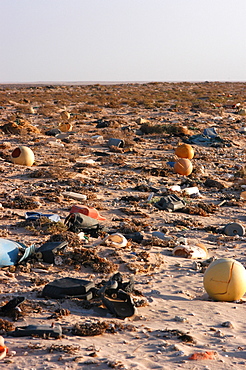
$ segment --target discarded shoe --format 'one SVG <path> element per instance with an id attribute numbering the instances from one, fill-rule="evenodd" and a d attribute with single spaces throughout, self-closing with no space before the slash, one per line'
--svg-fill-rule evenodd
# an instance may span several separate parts
<path id="1" fill-rule="evenodd" d="M 12 299 L 4 305 L 0 307 L 0 315 L 2 314 L 4 315 L 9 313 L 17 307 L 23 302 L 25 301 L 25 297 L 16 297 Z"/>
<path id="2" fill-rule="evenodd" d="M 38 259 L 51 264 L 54 263 L 56 254 L 60 251 L 64 250 L 67 247 L 68 243 L 67 241 L 62 241 L 64 242 L 47 242 L 45 243 L 40 247 L 36 249 L 35 254 Z"/>
<path id="3" fill-rule="evenodd" d="M 98 237 L 98 233 L 99 231 L 103 231 L 105 230 L 103 226 L 99 225 L 98 220 L 96 220 L 83 214 L 79 213 L 70 213 L 65 220 L 65 225 L 67 225 L 68 229 L 68 230 L 73 232 L 78 233 L 82 231 L 86 233 L 87 233 L 93 237 Z"/>
<path id="4" fill-rule="evenodd" d="M 132 241 L 140 244 L 142 241 L 144 237 L 140 232 L 134 232 L 136 233 L 128 234 L 124 234 L 124 236 L 127 240 L 131 239 Z"/>
<path id="5" fill-rule="evenodd" d="M 113 299 L 113 298 L 106 297 L 106 295 L 102 294 L 101 298 L 103 303 L 111 313 L 115 315 L 117 317 L 123 319 L 127 317 L 130 317 L 134 315 L 136 311 L 133 301 L 129 294 L 123 291 L 124 290 L 119 290 L 117 293 L 117 297 Z"/>
<path id="6" fill-rule="evenodd" d="M 93 282 L 85 280 L 66 277 L 68 278 L 57 279 L 50 283 L 45 286 L 42 292 L 42 297 L 47 297 L 56 299 L 69 298 L 79 298 L 83 299 L 88 300 L 92 299 L 94 293 L 90 290 L 95 287 Z"/>
<path id="7" fill-rule="evenodd" d="M 45 338 L 47 338 L 52 337 L 57 339 L 62 337 L 62 328 L 60 325 L 56 325 L 51 327 L 46 325 L 39 325 L 41 326 L 35 325 L 29 325 L 27 326 L 21 327 L 17 327 L 16 326 L 15 331 L 11 331 L 7 333 L 7 335 L 15 337 L 34 336 Z"/>
<path id="8" fill-rule="evenodd" d="M 158 209 L 163 210 L 175 211 L 179 209 L 181 209 L 185 207 L 185 202 L 176 195 L 174 194 L 170 195 L 168 195 L 164 197 L 162 197 L 159 201 L 154 204 Z"/>

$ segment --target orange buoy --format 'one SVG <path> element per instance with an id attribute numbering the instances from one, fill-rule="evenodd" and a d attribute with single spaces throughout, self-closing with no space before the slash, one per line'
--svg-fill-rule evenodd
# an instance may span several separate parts
<path id="1" fill-rule="evenodd" d="M 186 158 L 191 159 L 194 157 L 194 151 L 191 145 L 187 144 L 182 144 L 176 148 L 175 153 L 178 157 L 182 158 Z"/>
<path id="2" fill-rule="evenodd" d="M 174 167 L 175 172 L 181 175 L 187 176 L 191 174 L 193 169 L 193 168 L 192 164 L 190 160 L 186 158 L 181 158 L 175 162 Z"/>

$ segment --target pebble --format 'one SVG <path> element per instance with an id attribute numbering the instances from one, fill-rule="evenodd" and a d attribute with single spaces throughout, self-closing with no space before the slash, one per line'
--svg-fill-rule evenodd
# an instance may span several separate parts
<path id="1" fill-rule="evenodd" d="M 183 322 L 181 323 L 188 322 L 188 319 L 185 318 L 180 316 L 175 316 L 174 320 L 178 322 Z"/>
<path id="2" fill-rule="evenodd" d="M 225 323 L 224 321 L 221 325 L 221 326 L 229 328 L 234 328 L 233 324 L 231 323 L 233 322 L 227 321 Z"/>

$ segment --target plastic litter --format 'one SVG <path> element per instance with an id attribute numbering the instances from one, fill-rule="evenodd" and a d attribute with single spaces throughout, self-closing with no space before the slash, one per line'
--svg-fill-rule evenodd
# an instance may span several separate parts
<path id="1" fill-rule="evenodd" d="M 158 209 L 163 210 L 175 211 L 181 209 L 185 207 L 185 202 L 176 195 L 174 193 L 173 195 L 169 195 L 161 198 L 159 201 L 154 204 Z"/>
<path id="2" fill-rule="evenodd" d="M 92 218 L 103 221 L 107 219 L 106 218 L 101 216 L 97 210 L 95 208 L 91 207 L 77 205 L 73 205 L 70 211 L 70 213 L 81 213 Z"/>
<path id="3" fill-rule="evenodd" d="M 95 287 L 94 283 L 91 281 L 66 277 L 67 278 L 57 279 L 50 283 L 45 286 L 42 292 L 42 297 L 48 297 L 56 299 L 76 297 L 77 298 L 88 300 L 92 299 L 93 295 L 91 289 Z"/>
<path id="4" fill-rule="evenodd" d="M 115 138 L 110 138 L 108 141 L 108 147 L 113 146 L 120 147 L 120 148 L 124 147 L 124 140 L 119 139 Z"/>
<path id="5" fill-rule="evenodd" d="M 135 314 L 136 310 L 132 299 L 130 295 L 122 290 L 118 290 L 117 295 L 114 299 L 112 298 L 107 297 L 104 295 L 102 295 L 102 301 L 103 303 L 111 313 L 115 315 L 116 317 L 124 319 L 124 318 L 133 316 Z"/>
<path id="6" fill-rule="evenodd" d="M 15 337 L 34 336 L 42 337 L 43 338 L 47 338 L 52 337 L 57 339 L 62 337 L 62 327 L 57 324 L 53 326 L 52 327 L 47 325 L 30 325 L 22 327 L 16 327 L 15 331 L 13 331 L 7 332 L 7 335 Z"/>
<path id="7" fill-rule="evenodd" d="M 233 236 L 237 235 L 242 236 L 245 234 L 245 229 L 241 224 L 237 223 L 228 223 L 224 228 L 224 233 L 229 236 Z"/>
<path id="8" fill-rule="evenodd" d="M 14 265 L 23 260 L 30 254 L 32 254 L 34 249 L 34 245 L 28 248 L 23 244 L 22 243 L 18 243 L 14 241 L 2 238 L 0 238 L 0 268 L 2 267 Z M 27 254 L 22 257 L 21 252 L 25 252 L 23 251 L 27 250 Z"/>
<path id="9" fill-rule="evenodd" d="M 41 218 L 42 217 L 46 217 L 50 220 L 54 222 L 56 222 L 60 221 L 60 216 L 56 214 L 43 214 L 40 212 L 26 212 L 25 215 L 26 220 L 36 220 Z"/>
<path id="10" fill-rule="evenodd" d="M 67 240 L 62 242 L 47 242 L 45 243 L 40 247 L 35 250 L 36 258 L 38 258 L 38 259 L 51 264 L 55 262 L 55 258 L 56 254 L 60 254 L 58 253 L 63 250 L 64 251 L 68 244 Z"/>
<path id="11" fill-rule="evenodd" d="M 182 189 L 183 192 L 189 195 L 200 195 L 198 187 L 189 187 L 191 188 L 186 188 Z"/>
<path id="12" fill-rule="evenodd" d="M 102 242 L 102 244 L 104 244 L 110 247 L 114 247 L 121 248 L 126 246 L 127 244 L 127 240 L 122 234 L 118 233 L 114 233 L 106 237 Z"/>
<path id="13" fill-rule="evenodd" d="M 78 200 L 87 200 L 87 196 L 83 194 L 81 194 L 74 192 L 63 192 L 63 195 L 66 197 Z"/>

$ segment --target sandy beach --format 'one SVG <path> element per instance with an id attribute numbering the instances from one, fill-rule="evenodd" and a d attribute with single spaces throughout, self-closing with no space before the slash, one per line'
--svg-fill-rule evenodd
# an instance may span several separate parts
<path id="1" fill-rule="evenodd" d="M 18 315 L 0 315 L 0 333 L 4 338 L 10 353 L 0 362 L 2 367 L 9 370 L 78 369 L 211 369 L 244 369 L 246 364 L 245 325 L 245 298 L 231 302 L 219 302 L 210 298 L 204 289 L 203 277 L 207 267 L 212 260 L 220 258 L 233 258 L 246 267 L 245 235 L 226 235 L 223 231 L 227 224 L 236 223 L 245 228 L 245 200 L 241 195 L 246 186 L 245 151 L 246 114 L 245 104 L 245 83 L 181 83 L 145 83 L 70 85 L 0 85 L 0 237 L 22 243 L 29 248 L 32 244 L 38 247 L 48 241 L 68 241 L 68 247 L 53 264 L 41 261 L 34 255 L 18 264 L 0 268 L 0 307 L 18 295 L 26 299 L 20 304 Z M 41 296 L 44 286 L 53 280 L 68 277 L 89 280 L 99 288 L 117 272 L 121 273 L 124 282 L 134 279 L 134 288 L 130 294 L 136 307 L 135 315 L 123 320 L 115 317 L 102 303 L 99 298 L 86 301 L 76 298 L 58 300 Z M 93 207 L 106 219 L 98 223 L 108 229 L 96 237 L 89 235 L 81 239 L 63 224 L 73 205 Z M 12 328 L 30 325 L 61 326 L 63 335 L 59 339 L 34 337 L 11 337 L 6 330 L 7 323 L 2 321 L 7 319 Z M 172 163 L 176 161 L 175 150 L 181 143 L 188 143 L 194 148 L 193 170 L 190 176 L 182 176 L 174 171 Z M 189 245 L 203 244 L 209 252 L 206 259 L 175 257 L 172 251 L 183 239 Z M 36 160 L 32 166 L 14 164 L 10 154 L 19 146 L 28 146 L 33 152 Z M 141 233 L 143 239 L 137 242 L 129 238 L 126 246 L 118 247 L 102 244 L 107 232 L 127 235 Z M 185 208 L 172 211 L 158 209 L 155 204 L 163 197 L 174 194 L 185 202 Z M 45 219 L 33 222 L 26 220 L 25 215 L 30 211 L 61 216 L 58 223 Z M 205 129 L 215 130 L 215 136 L 199 141 Z M 87 196 L 83 201 L 65 195 L 67 191 Z M 195 187 L 200 191 L 192 195 L 185 194 L 183 189 Z M 88 335 L 74 331 L 76 324 L 86 329 Z M 100 335 L 90 335 L 94 326 L 102 330 Z M 111 138 L 121 141 L 119 145 L 108 146 Z"/>

